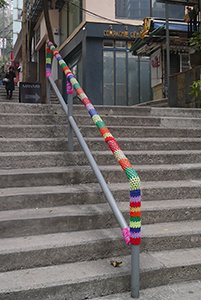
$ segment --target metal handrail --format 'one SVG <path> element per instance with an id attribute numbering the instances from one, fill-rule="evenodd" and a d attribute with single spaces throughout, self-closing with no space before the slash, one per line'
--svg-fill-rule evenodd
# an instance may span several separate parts
<path id="1" fill-rule="evenodd" d="M 140 181 L 139 177 L 135 171 L 112 135 L 109 131 L 82 89 L 72 73 L 54 46 L 49 40 L 46 49 L 46 76 L 53 88 L 68 118 L 70 125 L 74 131 L 84 151 L 106 197 L 121 228 L 123 236 L 127 244 L 131 243 L 131 296 L 134 298 L 139 298 L 139 257 L 141 238 L 141 196 Z M 94 122 L 108 145 L 124 171 L 130 183 L 130 229 L 128 226 L 121 212 L 118 207 L 116 202 L 107 185 L 93 157 L 72 116 L 69 112 L 72 108 L 68 108 L 55 83 L 51 75 L 51 50 L 65 73 L 68 80 L 76 91 L 78 96 L 86 107 Z"/>

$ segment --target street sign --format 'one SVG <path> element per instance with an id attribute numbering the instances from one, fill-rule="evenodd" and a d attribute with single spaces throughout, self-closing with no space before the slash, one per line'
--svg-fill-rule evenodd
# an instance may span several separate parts
<path id="1" fill-rule="evenodd" d="M 20 82 L 19 91 L 19 102 L 24 103 L 42 103 L 42 83 L 36 82 L 37 83 L 24 82 Z"/>
<path id="2" fill-rule="evenodd" d="M 184 1 L 180 0 L 156 0 L 156 2 L 165 3 L 167 2 L 169 4 L 182 5 L 186 6 L 190 6 L 197 5 L 198 4 L 198 0 L 182 0 Z"/>

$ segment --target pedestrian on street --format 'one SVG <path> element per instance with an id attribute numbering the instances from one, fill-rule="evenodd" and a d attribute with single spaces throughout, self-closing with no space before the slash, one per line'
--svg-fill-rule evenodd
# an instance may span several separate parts
<path id="1" fill-rule="evenodd" d="M 5 76 L 5 74 L 6 74 L 4 69 L 4 65 L 2 65 L 0 73 L 0 85 L 3 85 L 3 82 L 2 81 Z"/>
<path id="2" fill-rule="evenodd" d="M 5 86 L 7 93 L 7 99 L 12 99 L 13 90 L 15 90 L 15 86 L 14 79 L 16 76 L 14 69 L 14 68 L 15 67 L 11 66 L 10 65 L 9 70 L 6 74 L 5 77 L 6 78 L 8 79 L 8 83 L 7 81 Z M 10 94 L 9 92 L 10 90 Z"/>

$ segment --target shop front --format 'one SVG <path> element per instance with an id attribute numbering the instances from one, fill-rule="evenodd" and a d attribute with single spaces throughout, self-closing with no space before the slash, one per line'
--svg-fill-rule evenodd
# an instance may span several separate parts
<path id="1" fill-rule="evenodd" d="M 59 49 L 61 55 L 73 73 L 91 101 L 95 105 L 122 105 L 124 106 L 133 105 L 151 100 L 150 63 L 150 58 L 134 56 L 129 52 L 130 47 L 137 37 L 139 37 L 141 28 L 139 26 L 129 25 L 91 22 L 82 23 L 77 33 L 64 44 Z M 67 101 L 66 86 L 66 80 L 64 75 L 59 70 L 59 78 L 63 87 L 63 95 Z M 74 102 L 79 101 L 75 95 Z"/>

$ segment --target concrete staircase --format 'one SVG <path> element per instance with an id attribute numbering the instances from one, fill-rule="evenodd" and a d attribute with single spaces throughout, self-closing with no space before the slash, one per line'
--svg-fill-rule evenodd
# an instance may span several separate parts
<path id="1" fill-rule="evenodd" d="M 10 99 L 6 99 L 6 90 L 4 85 L 0 86 L 0 104 L 1 102 L 10 103 L 19 103 L 19 87 L 17 86 L 15 86 L 15 91 L 14 89 L 11 101 Z M 59 102 L 55 94 L 51 88 L 50 93 L 50 99 L 52 104 L 59 104 Z"/>
<path id="2" fill-rule="evenodd" d="M 27 300 L 31 299 L 44 300 L 80 300 L 97 298 L 106 295 L 130 291 L 130 249 L 123 240 L 120 229 L 84 155 L 75 137 L 74 152 L 68 153 L 67 125 L 66 118 L 59 105 L 45 105 L 10 103 L 0 102 L 0 264 L 0 300 Z M 201 279 L 201 109 L 180 109 L 137 107 L 96 107 L 99 113 L 140 177 L 142 184 L 142 238 L 140 260 L 140 289 L 186 280 Z M 74 108 L 74 116 L 86 141 L 127 221 L 129 216 L 129 184 L 126 177 L 94 125 L 83 106 L 77 104 Z M 111 265 L 110 260 L 121 261 L 122 265 L 116 268 Z"/>

